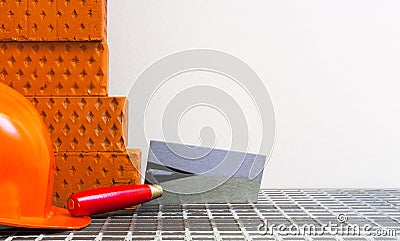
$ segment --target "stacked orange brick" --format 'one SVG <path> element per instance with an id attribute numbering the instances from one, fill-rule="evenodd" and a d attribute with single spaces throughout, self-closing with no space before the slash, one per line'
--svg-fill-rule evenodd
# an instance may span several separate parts
<path id="1" fill-rule="evenodd" d="M 56 158 L 54 204 L 62 207 L 70 194 L 76 192 L 98 187 L 135 183 L 140 183 L 140 174 L 141 155 L 140 150 L 127 150 L 127 99 L 123 97 L 108 97 L 108 49 L 106 41 L 106 0 L 0 0 L 0 81 L 9 85 L 30 99 L 41 115 L 50 133 Z"/>

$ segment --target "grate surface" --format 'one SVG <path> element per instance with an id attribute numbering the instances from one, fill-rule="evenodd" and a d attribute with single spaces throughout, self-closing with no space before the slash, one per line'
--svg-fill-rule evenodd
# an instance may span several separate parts
<path id="1" fill-rule="evenodd" d="M 400 240 L 400 189 L 371 190 L 373 189 L 337 190 L 261 190 L 259 194 L 259 200 L 257 204 L 224 204 L 216 205 L 208 204 L 196 205 L 192 204 L 171 206 L 141 206 L 137 211 L 126 211 L 116 212 L 111 215 L 95 216 L 90 226 L 80 231 L 51 231 L 18 229 L 0 230 L 0 240 L 14 241 L 25 240 L 64 240 L 68 241 L 77 240 L 113 241 L 118 240 L 210 240 L 277 240 L 281 241 L 290 240 L 319 240 L 323 241 L 336 240 L 340 241 L 353 240 Z"/>

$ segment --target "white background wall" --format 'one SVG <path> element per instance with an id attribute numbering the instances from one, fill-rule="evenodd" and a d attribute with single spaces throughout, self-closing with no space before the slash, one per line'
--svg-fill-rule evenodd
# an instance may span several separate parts
<path id="1" fill-rule="evenodd" d="M 266 1 L 185 1 L 113 0 L 108 3 L 110 62 L 110 95 L 127 95 L 129 88 L 141 72 L 157 60 L 172 53 L 195 48 L 215 49 L 229 53 L 245 61 L 259 74 L 270 93 L 275 108 L 277 133 L 275 147 L 263 177 L 263 187 L 274 188 L 301 187 L 400 187 L 400 67 L 400 1 L 339 0 L 323 1 L 318 0 L 290 1 L 286 0 Z M 191 126 L 182 124 L 181 135 L 184 141 L 196 143 L 198 137 Z M 228 133 L 217 140 L 217 147 L 224 147 L 230 142 Z M 163 139 L 155 126 L 149 133 L 150 138 Z M 205 121 L 202 115 L 192 114 L 191 120 Z M 176 79 L 170 90 L 179 87 L 179 79 Z M 154 114 L 148 122 L 156 121 Z M 219 125 L 218 116 L 214 124 Z M 130 146 L 136 142 L 131 138 Z M 253 137 L 258 139 L 256 130 Z"/>

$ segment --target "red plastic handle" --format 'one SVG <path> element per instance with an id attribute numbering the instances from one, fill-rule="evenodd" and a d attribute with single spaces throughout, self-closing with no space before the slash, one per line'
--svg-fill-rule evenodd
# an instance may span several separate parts
<path id="1" fill-rule="evenodd" d="M 149 185 L 145 184 L 140 185 L 132 185 L 118 186 L 94 189 L 72 194 L 67 201 L 67 208 L 72 216 L 88 216 L 96 214 L 110 212 L 140 204 L 148 201 L 152 199 L 152 191 Z"/>

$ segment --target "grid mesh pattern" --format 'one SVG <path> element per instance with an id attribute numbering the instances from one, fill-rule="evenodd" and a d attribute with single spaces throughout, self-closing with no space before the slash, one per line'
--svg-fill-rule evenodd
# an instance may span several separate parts
<path id="1" fill-rule="evenodd" d="M 0 231 L 0 239 L 9 241 L 28 240 L 64 240 L 68 241 L 77 240 L 111 240 L 228 240 L 232 241 L 239 240 L 319 240 L 323 241 L 334 240 L 400 240 L 395 234 L 400 234 L 400 189 L 370 190 L 261 190 L 259 194 L 259 200 L 257 204 L 192 204 L 169 206 L 142 206 L 134 211 L 124 211 L 116 212 L 111 215 L 102 215 L 94 217 L 91 226 L 79 231 L 52 231 L 17 229 L 12 229 Z M 363 229 L 359 232 L 346 233 L 334 232 L 322 232 L 329 223 L 345 228 L 353 227 L 370 227 L 368 231 Z M 289 232 L 285 230 L 272 230 L 280 225 L 282 227 L 304 227 L 312 225 L 315 229 L 309 229 L 307 233 L 295 233 L 293 229 Z"/>

